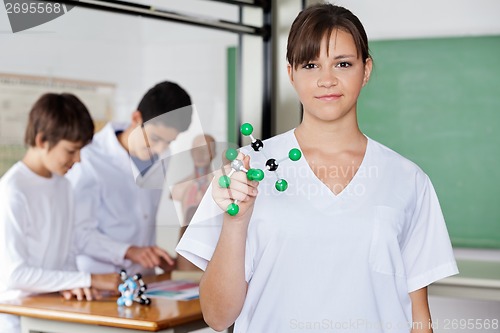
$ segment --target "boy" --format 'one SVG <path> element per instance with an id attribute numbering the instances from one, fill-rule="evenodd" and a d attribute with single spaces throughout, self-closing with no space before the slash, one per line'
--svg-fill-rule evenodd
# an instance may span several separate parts
<path id="1" fill-rule="evenodd" d="M 59 291 L 67 299 L 73 298 L 92 300 L 95 295 L 95 289 L 116 290 L 120 281 L 118 274 L 94 275 L 77 271 L 75 263 L 76 250 L 73 230 L 74 212 L 71 185 L 63 176 L 75 163 L 80 161 L 80 149 L 92 140 L 94 126 L 87 109 L 78 98 L 70 94 L 55 94 L 49 93 L 40 97 L 30 112 L 25 138 L 28 149 L 23 159 L 10 168 L 0 181 L 0 261 L 2 265 L 0 271 L 0 300 L 16 299 L 27 294 Z M 0 332 L 11 333 L 20 331 L 18 316 L 0 314 Z"/>
<path id="2" fill-rule="evenodd" d="M 76 200 L 77 224 L 80 246 L 84 252 L 76 259 L 79 270 L 95 273 L 119 272 L 122 268 L 131 273 L 154 274 L 154 267 L 159 267 L 168 271 L 173 269 L 174 261 L 165 250 L 156 245 L 156 216 L 161 196 L 165 166 L 161 158 L 168 150 L 170 144 L 180 132 L 185 131 L 190 126 L 192 110 L 190 98 L 186 91 L 173 82 L 160 82 L 147 92 L 132 115 L 130 124 L 109 123 L 95 136 L 93 142 L 81 152 L 86 163 L 78 166 L 67 175 L 73 185 Z M 156 177 L 157 183 L 145 187 L 145 182 L 155 170 L 160 172 L 160 177 Z"/>

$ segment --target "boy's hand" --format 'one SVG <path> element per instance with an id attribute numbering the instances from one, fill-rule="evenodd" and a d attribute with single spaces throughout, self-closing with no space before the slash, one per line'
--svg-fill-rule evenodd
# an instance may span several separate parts
<path id="1" fill-rule="evenodd" d="M 173 265 L 166 261 L 165 259 L 161 258 L 159 267 L 166 273 L 172 272 L 173 270 L 177 269 L 177 258 L 174 259 L 174 263 Z"/>
<path id="2" fill-rule="evenodd" d="M 146 268 L 152 268 L 159 267 L 163 259 L 168 265 L 173 266 L 175 265 L 175 262 L 166 251 L 161 248 L 157 246 L 137 247 L 139 246 L 130 246 L 125 254 L 125 258 L 141 265 Z"/>
<path id="3" fill-rule="evenodd" d="M 108 274 L 91 274 L 91 285 L 92 289 L 105 290 L 110 291 L 117 292 L 119 284 L 122 283 L 121 279 L 119 274 L 115 273 Z M 93 293 L 96 294 L 96 292 Z"/>
<path id="4" fill-rule="evenodd" d="M 74 298 L 75 298 L 79 301 L 83 301 L 84 299 L 88 301 L 92 301 L 94 299 L 98 299 L 100 295 L 95 295 L 91 288 L 74 288 L 76 289 L 60 291 L 60 293 L 66 300 L 70 300 Z"/>

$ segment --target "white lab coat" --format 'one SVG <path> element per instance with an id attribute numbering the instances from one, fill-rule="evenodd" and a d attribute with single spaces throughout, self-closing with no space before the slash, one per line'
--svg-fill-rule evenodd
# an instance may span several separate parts
<path id="1" fill-rule="evenodd" d="M 156 244 L 156 216 L 161 194 L 161 189 L 152 189 L 144 188 L 137 184 L 135 177 L 138 173 L 136 166 L 132 163 L 129 155 L 117 140 L 116 132 L 126 129 L 125 124 L 109 123 L 95 135 L 92 143 L 81 150 L 81 163 L 75 165 L 67 175 L 74 188 L 76 219 L 76 229 L 82 254 L 77 257 L 77 264 L 79 270 L 95 273 L 117 272 L 123 268 L 132 273 L 150 274 L 154 272 L 124 259 L 125 254 L 130 245 L 141 246 L 150 246 Z"/>

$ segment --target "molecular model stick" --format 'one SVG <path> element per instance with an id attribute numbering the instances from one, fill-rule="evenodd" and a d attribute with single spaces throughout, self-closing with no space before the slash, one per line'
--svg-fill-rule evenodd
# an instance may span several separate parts
<path id="1" fill-rule="evenodd" d="M 298 161 L 301 157 L 301 153 L 299 149 L 295 148 L 294 148 L 289 151 L 289 152 L 288 156 L 279 160 L 274 159 L 272 158 L 267 160 L 266 164 L 266 168 L 270 171 L 274 171 L 276 176 L 277 176 L 277 180 L 275 183 L 275 189 L 281 192 L 285 191 L 288 187 L 288 182 L 284 179 L 280 178 L 275 171 L 278 169 L 280 163 L 288 159 L 288 158 L 293 161 Z"/>
<path id="2" fill-rule="evenodd" d="M 241 160 L 236 159 L 238 152 L 234 149 L 228 149 L 226 152 L 226 158 L 231 161 L 231 172 L 226 176 L 221 176 L 219 179 L 219 185 L 224 188 L 230 187 L 230 178 L 233 173 L 237 171 L 242 171 L 247 173 L 247 179 L 259 181 L 265 177 L 261 169 L 253 169 L 247 170 L 245 169 Z M 273 171 L 277 178 L 275 185 L 276 190 L 281 192 L 285 191 L 288 187 L 287 181 L 279 177 L 276 171 L 278 168 L 280 163 L 288 159 L 288 158 L 293 161 L 297 161 L 301 158 L 302 154 L 300 150 L 296 148 L 292 148 L 287 157 L 277 160 L 273 158 L 268 159 L 264 154 L 267 160 L 266 167 L 269 171 Z M 257 152 L 263 150 L 264 146 L 263 142 L 259 139 L 255 139 L 252 134 L 253 132 L 253 126 L 248 123 L 244 123 L 240 129 L 242 135 L 250 137 L 252 149 Z M 232 217 L 239 212 L 238 200 L 236 200 L 228 206 L 227 211 Z"/>
<path id="3" fill-rule="evenodd" d="M 288 182 L 284 179 L 280 178 L 276 171 L 281 163 L 288 159 L 293 161 L 297 161 L 301 158 L 302 154 L 300 150 L 296 148 L 291 149 L 286 157 L 277 160 L 273 158 L 269 158 L 265 155 L 263 150 L 264 146 L 262 141 L 254 138 L 252 135 L 253 127 L 250 123 L 246 123 L 241 126 L 241 132 L 244 136 L 248 136 L 252 139 L 251 146 L 255 151 L 261 151 L 262 149 L 264 155 L 267 160 L 265 165 L 266 165 L 267 170 L 272 171 L 276 176 L 277 180 L 275 183 L 275 189 L 281 192 L 285 191 L 288 187 Z"/>
<path id="4" fill-rule="evenodd" d="M 134 301 L 135 302 L 145 305 L 149 305 L 152 301 L 144 295 L 147 288 L 146 284 L 143 282 L 141 274 L 136 274 L 132 277 L 128 277 L 126 270 L 121 270 L 120 275 L 122 282 L 119 286 L 118 289 L 121 294 L 121 296 L 117 299 L 117 303 L 120 307 L 124 305 L 128 307 L 132 305 Z"/>

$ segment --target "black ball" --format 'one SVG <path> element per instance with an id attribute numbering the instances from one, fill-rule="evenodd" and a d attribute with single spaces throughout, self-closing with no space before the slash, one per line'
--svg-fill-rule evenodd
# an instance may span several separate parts
<path id="1" fill-rule="evenodd" d="M 266 163 L 266 168 L 270 171 L 275 171 L 278 167 L 278 165 L 275 159 L 269 159 Z"/>
<path id="2" fill-rule="evenodd" d="M 252 147 L 255 152 L 256 150 L 256 152 L 261 150 L 262 148 L 263 150 L 264 145 L 262 141 L 260 139 L 256 139 L 255 141 L 251 143 L 251 147 Z"/>

